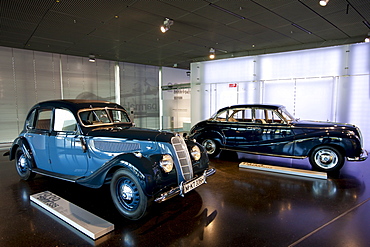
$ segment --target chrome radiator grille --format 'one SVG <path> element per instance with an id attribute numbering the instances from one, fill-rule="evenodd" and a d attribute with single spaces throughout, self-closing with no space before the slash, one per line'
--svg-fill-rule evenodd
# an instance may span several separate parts
<path id="1" fill-rule="evenodd" d="M 192 164 L 188 150 L 185 142 L 183 138 L 179 136 L 176 136 L 171 139 L 171 142 L 176 152 L 177 158 L 180 164 L 181 169 L 183 176 L 185 180 L 189 180 L 193 178 L 193 173 Z"/>

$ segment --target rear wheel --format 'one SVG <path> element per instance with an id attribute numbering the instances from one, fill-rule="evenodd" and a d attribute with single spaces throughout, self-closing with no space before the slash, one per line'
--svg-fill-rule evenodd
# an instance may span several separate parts
<path id="1" fill-rule="evenodd" d="M 337 149 L 330 146 L 319 146 L 314 149 L 311 154 L 309 158 L 309 160 L 313 168 L 316 170 L 327 172 L 331 172 L 338 171 L 340 170 L 344 163 L 344 158 L 343 156 Z"/>
<path id="2" fill-rule="evenodd" d="M 110 186 L 111 196 L 114 203 L 118 211 L 125 217 L 131 220 L 137 220 L 143 217 L 147 211 L 148 203 L 148 198 L 144 193 L 136 176 L 129 171 L 125 169 L 118 169 L 114 174 Z"/>
<path id="3" fill-rule="evenodd" d="M 15 164 L 17 172 L 22 179 L 25 180 L 30 180 L 34 178 L 35 177 L 35 173 L 31 170 L 33 166 L 33 158 L 30 153 L 28 158 L 21 147 L 18 147 L 16 151 L 15 162 Z"/>
<path id="4" fill-rule="evenodd" d="M 205 139 L 204 141 L 203 139 L 202 145 L 205 149 L 208 155 L 208 156 L 212 158 L 217 156 L 220 152 L 220 150 L 219 143 L 216 141 L 212 139 Z"/>

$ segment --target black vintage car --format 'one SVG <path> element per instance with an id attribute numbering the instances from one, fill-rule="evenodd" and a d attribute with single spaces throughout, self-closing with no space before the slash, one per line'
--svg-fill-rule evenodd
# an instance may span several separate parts
<path id="1" fill-rule="evenodd" d="M 218 155 L 221 150 L 230 150 L 249 153 L 276 156 L 295 158 L 304 158 L 308 157 L 313 169 L 328 172 L 339 171 L 343 165 L 345 156 L 348 160 L 355 161 L 365 160 L 367 157 L 367 152 L 363 148 L 363 142 L 360 129 L 353 125 L 328 122 L 308 121 L 302 121 L 294 118 L 286 110 L 284 106 L 278 105 L 238 105 L 222 108 L 209 119 L 198 123 L 190 130 L 189 138 L 194 139 L 205 147 L 209 156 L 214 157 Z"/>
<path id="2" fill-rule="evenodd" d="M 205 150 L 200 144 L 187 140 L 178 135 L 168 132 L 138 128 L 134 127 L 128 115 L 123 107 L 114 103 L 102 101 L 68 100 L 53 100 L 39 103 L 32 107 L 28 114 L 23 130 L 15 140 L 9 152 L 10 160 L 15 159 L 15 168 L 22 179 L 27 180 L 32 179 L 36 173 L 72 182 L 92 188 L 98 188 L 106 183 L 110 183 L 110 190 L 113 201 L 119 212 L 125 217 L 132 220 L 140 219 L 147 212 L 147 208 L 151 202 L 162 202 L 179 194 L 183 196 L 188 192 L 205 183 L 207 177 L 215 173 L 215 169 L 209 169 L 209 161 Z"/>

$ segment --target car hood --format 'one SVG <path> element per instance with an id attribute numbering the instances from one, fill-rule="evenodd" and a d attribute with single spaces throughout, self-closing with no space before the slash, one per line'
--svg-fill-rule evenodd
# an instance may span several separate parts
<path id="1" fill-rule="evenodd" d="M 152 141 L 163 142 L 170 142 L 171 138 L 176 134 L 170 132 L 140 128 L 134 127 L 99 127 L 101 128 L 94 129 L 87 132 L 87 136 L 98 137 L 106 137 L 119 138 L 123 138 L 131 140 L 135 139 L 136 140 Z"/>
<path id="2" fill-rule="evenodd" d="M 347 128 L 351 128 L 356 127 L 355 125 L 351 124 L 341 123 L 333 122 L 319 121 L 301 120 L 297 120 L 292 123 L 293 126 L 298 127 L 307 127 L 326 128 L 334 127 Z"/>

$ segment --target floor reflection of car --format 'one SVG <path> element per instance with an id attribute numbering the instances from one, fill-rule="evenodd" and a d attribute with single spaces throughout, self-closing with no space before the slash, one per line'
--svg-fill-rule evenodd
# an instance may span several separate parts
<path id="1" fill-rule="evenodd" d="M 214 168 L 209 168 L 209 161 L 205 150 L 201 145 L 170 132 L 137 128 L 133 124 L 124 108 L 117 104 L 104 101 L 69 100 L 56 100 L 37 103 L 29 112 L 23 130 L 15 140 L 8 154 L 11 160 L 15 159 L 16 170 L 22 179 L 29 180 L 33 178 L 36 173 L 72 182 L 92 188 L 98 188 L 109 182 L 112 200 L 119 212 L 125 217 L 132 220 L 140 219 L 147 211 L 147 207 L 153 202 L 161 202 L 178 195 L 183 195 L 206 182 L 206 178 L 215 172 Z"/>
<path id="2" fill-rule="evenodd" d="M 255 154 L 295 158 L 304 158 L 308 157 L 312 167 L 316 170 L 330 172 L 340 170 L 344 163 L 345 158 L 352 161 L 359 161 L 367 159 L 367 152 L 363 148 L 363 142 L 360 129 L 354 125 L 329 122 L 309 121 L 303 121 L 296 119 L 281 105 L 261 105 L 237 105 L 223 108 L 216 112 L 210 119 L 197 123 L 190 131 L 189 139 L 194 139 L 205 147 L 209 156 L 214 157 L 218 155 L 221 150 L 230 150 Z"/>

